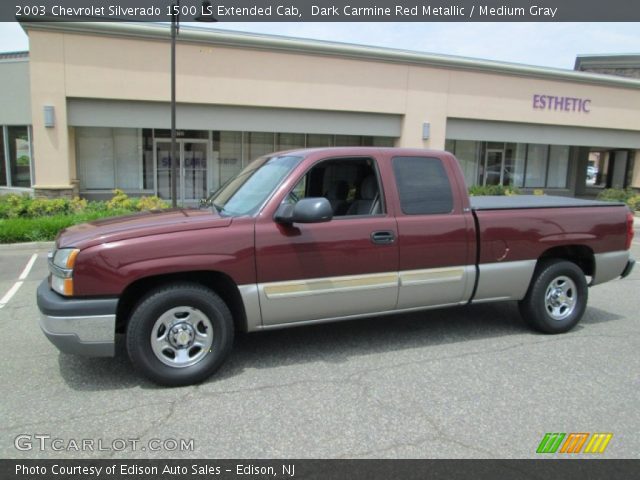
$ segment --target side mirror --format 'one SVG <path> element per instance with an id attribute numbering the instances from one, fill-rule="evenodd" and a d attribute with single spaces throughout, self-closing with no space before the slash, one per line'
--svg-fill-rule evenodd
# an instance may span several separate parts
<path id="1" fill-rule="evenodd" d="M 277 211 L 274 218 L 276 222 L 284 224 L 301 223 L 316 223 L 327 222 L 331 220 L 333 216 L 333 211 L 330 203 L 326 198 L 322 197 L 312 198 L 303 198 L 292 205 L 281 205 Z"/>

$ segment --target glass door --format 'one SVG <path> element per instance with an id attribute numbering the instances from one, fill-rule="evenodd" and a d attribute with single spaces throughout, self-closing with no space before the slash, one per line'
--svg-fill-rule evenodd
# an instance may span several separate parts
<path id="1" fill-rule="evenodd" d="M 487 149 L 485 156 L 484 174 L 483 185 L 503 185 L 503 180 L 504 168 L 503 164 L 504 160 L 504 150 L 493 150 Z"/>
<path id="2" fill-rule="evenodd" d="M 154 149 L 156 157 L 156 195 L 164 200 L 171 201 L 171 142 L 163 140 L 156 140 Z M 180 143 L 178 143 L 176 149 L 177 160 L 179 166 L 180 148 Z M 179 190 L 179 182 L 177 187 Z"/>
<path id="3" fill-rule="evenodd" d="M 195 141 L 184 140 L 181 144 L 181 175 L 182 183 L 181 187 L 182 195 L 182 202 L 192 205 L 197 204 L 199 200 L 206 197 L 208 192 L 207 183 L 207 162 L 207 149 L 208 144 L 207 140 Z"/>
<path id="4" fill-rule="evenodd" d="M 208 140 L 197 140 L 179 139 L 176 146 L 177 168 L 177 200 L 179 205 L 186 206 L 196 206 L 200 199 L 206 197 L 209 190 L 208 179 Z M 159 197 L 167 201 L 171 201 L 171 142 L 167 140 L 155 140 L 156 168 L 156 190 Z"/>

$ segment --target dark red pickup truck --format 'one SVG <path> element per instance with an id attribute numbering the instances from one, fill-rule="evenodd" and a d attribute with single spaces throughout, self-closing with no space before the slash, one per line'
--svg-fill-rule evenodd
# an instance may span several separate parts
<path id="1" fill-rule="evenodd" d="M 257 159 L 208 199 L 209 208 L 155 212 L 99 221 L 70 228 L 60 234 L 50 258 L 50 277 L 40 285 L 37 296 L 43 332 L 61 351 L 94 356 L 114 355 L 115 333 L 126 333 L 127 348 L 133 365 L 152 380 L 165 385 L 184 385 L 204 380 L 220 366 L 231 349 L 235 330 L 252 331 L 481 302 L 519 301 L 521 314 L 532 327 L 546 333 L 568 332 L 581 318 L 587 305 L 588 286 L 628 275 L 634 264 L 629 252 L 633 234 L 633 215 L 625 205 L 547 196 L 483 197 L 469 198 L 457 160 L 447 152 L 412 149 L 334 148 L 283 152 Z"/>

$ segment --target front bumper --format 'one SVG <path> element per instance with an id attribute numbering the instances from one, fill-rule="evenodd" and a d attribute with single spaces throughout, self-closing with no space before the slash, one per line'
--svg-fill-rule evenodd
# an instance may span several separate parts
<path id="1" fill-rule="evenodd" d="M 40 326 L 43 332 L 52 343 L 62 352 L 79 355 L 99 357 L 114 356 L 115 350 L 115 330 L 117 298 L 83 299 L 65 298 L 51 290 L 47 278 L 40 285 L 37 291 L 37 303 L 41 313 Z"/>

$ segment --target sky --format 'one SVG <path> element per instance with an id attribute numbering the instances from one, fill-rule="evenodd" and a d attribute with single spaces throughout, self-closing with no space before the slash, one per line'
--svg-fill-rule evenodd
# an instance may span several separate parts
<path id="1" fill-rule="evenodd" d="M 573 69 L 576 55 L 583 54 L 640 53 L 640 23 L 412 23 L 252 23 L 220 22 L 210 28 L 280 35 L 377 46 L 424 52 L 486 59 L 523 64 L 569 69 Z M 0 52 L 28 50 L 28 38 L 17 23 L 0 23 Z M 199 28 L 204 24 L 196 24 Z"/>

